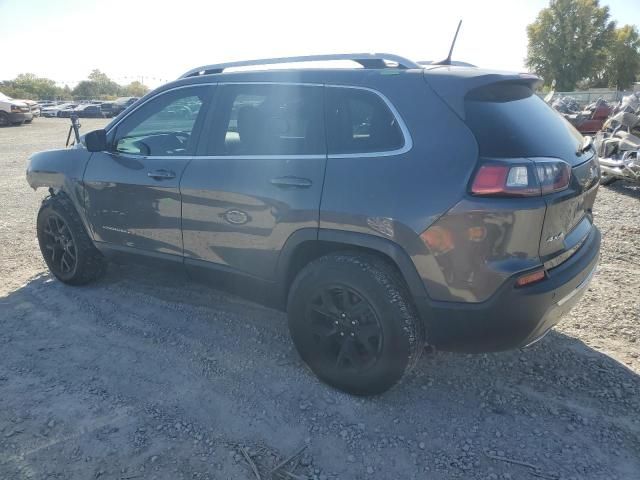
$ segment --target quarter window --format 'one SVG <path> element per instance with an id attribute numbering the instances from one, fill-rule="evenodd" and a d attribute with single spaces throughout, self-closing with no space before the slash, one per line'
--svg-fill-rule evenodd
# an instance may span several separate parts
<path id="1" fill-rule="evenodd" d="M 371 91 L 355 88 L 329 87 L 327 91 L 327 116 L 328 154 L 366 153 L 394 151 L 402 148 L 404 144 L 403 134 L 394 115 L 381 97 Z"/>
<path id="2" fill-rule="evenodd" d="M 322 88 L 314 86 L 241 84 L 222 86 L 216 108 L 214 126 L 214 136 L 209 150 L 214 155 L 298 155 L 325 154 L 322 101 Z"/>
<path id="3" fill-rule="evenodd" d="M 188 155 L 194 153 L 196 140 L 194 133 L 195 127 L 202 117 L 202 107 L 210 90 L 208 86 L 196 86 L 169 91 L 156 97 L 136 110 L 122 121 L 117 127 L 115 138 L 113 144 L 116 151 L 123 153 L 136 154 L 150 156 L 169 156 Z"/>

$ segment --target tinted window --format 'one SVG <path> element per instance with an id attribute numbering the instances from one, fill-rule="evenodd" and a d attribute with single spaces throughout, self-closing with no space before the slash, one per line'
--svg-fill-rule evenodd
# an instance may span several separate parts
<path id="1" fill-rule="evenodd" d="M 329 154 L 359 153 L 393 151 L 403 147 L 404 139 L 396 118 L 380 96 L 370 91 L 353 88 L 332 88 L 326 88 L 327 104 L 327 120 L 328 148 Z"/>
<path id="2" fill-rule="evenodd" d="M 200 119 L 202 107 L 210 88 L 206 86 L 198 86 L 174 90 L 160 95 L 142 106 L 124 119 L 117 127 L 114 147 L 119 152 L 145 155 L 160 156 L 183 155 L 192 153 L 195 148 L 195 140 L 192 136 L 196 122 Z"/>
<path id="3" fill-rule="evenodd" d="M 263 85 L 238 84 L 221 87 L 219 99 L 216 103 L 213 144 L 210 149 L 211 153 L 217 155 L 294 155 L 325 154 L 325 145 L 322 112 L 322 88 L 313 86 Z"/>
<path id="4" fill-rule="evenodd" d="M 512 157 L 556 157 L 575 162 L 577 148 L 582 142 L 582 137 L 572 126 L 535 94 L 528 86 L 519 84 L 498 83 L 472 91 L 468 94 L 465 101 L 466 122 L 475 135 L 482 156 L 503 158 Z"/>

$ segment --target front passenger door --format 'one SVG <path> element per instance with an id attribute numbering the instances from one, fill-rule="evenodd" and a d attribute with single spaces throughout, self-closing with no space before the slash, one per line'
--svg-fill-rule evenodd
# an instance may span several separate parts
<path id="1" fill-rule="evenodd" d="M 213 90 L 211 85 L 198 85 L 174 89 L 160 94 L 144 103 L 122 119 L 108 133 L 109 151 L 94 153 L 90 159 L 84 177 L 86 211 L 95 241 L 117 250 L 171 257 L 177 260 L 182 260 L 181 205 L 179 183 L 184 170 L 195 151 L 199 129 Z"/>

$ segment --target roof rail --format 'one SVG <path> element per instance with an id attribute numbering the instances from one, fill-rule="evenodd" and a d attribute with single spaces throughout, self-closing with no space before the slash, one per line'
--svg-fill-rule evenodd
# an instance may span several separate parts
<path id="1" fill-rule="evenodd" d="M 180 79 L 194 76 L 210 74 L 220 73 L 229 68 L 236 67 L 254 66 L 305 62 L 324 61 L 350 60 L 360 64 L 365 68 L 387 68 L 386 61 L 397 63 L 399 68 L 404 69 L 410 69 L 423 68 L 414 62 L 398 55 L 382 53 L 354 53 L 352 54 L 339 54 L 317 55 L 260 59 L 208 65 L 195 68 L 190 70 L 181 76 Z"/>

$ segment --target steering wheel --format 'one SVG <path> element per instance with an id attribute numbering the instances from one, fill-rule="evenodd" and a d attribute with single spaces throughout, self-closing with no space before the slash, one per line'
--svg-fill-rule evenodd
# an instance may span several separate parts
<path id="1" fill-rule="evenodd" d="M 184 145 L 188 142 L 190 138 L 190 134 L 185 132 L 174 132 L 174 136 Z"/>

